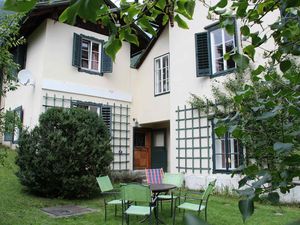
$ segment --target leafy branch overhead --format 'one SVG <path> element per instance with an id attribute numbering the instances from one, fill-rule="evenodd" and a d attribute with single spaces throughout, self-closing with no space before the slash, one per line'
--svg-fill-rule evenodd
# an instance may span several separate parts
<path id="1" fill-rule="evenodd" d="M 139 46 L 135 25 L 151 36 L 156 36 L 157 34 L 156 28 L 151 24 L 158 22 L 160 26 L 165 26 L 169 20 L 172 26 L 175 21 L 180 28 L 189 29 L 186 20 L 191 20 L 193 17 L 195 5 L 195 0 L 155 0 L 157 1 L 147 0 L 142 2 L 136 1 L 128 1 L 124 0 L 120 1 L 120 6 L 115 8 L 109 7 L 104 0 L 77 0 L 72 2 L 59 17 L 59 21 L 74 24 L 79 16 L 83 21 L 87 21 L 98 24 L 100 26 L 108 28 L 110 35 L 109 39 L 105 46 L 106 53 L 113 59 L 115 59 L 115 57 L 122 45 L 122 40 Z M 3 9 L 20 12 L 28 12 L 39 2 L 36 0 L 20 1 L 10 0 L 6 0 Z"/>

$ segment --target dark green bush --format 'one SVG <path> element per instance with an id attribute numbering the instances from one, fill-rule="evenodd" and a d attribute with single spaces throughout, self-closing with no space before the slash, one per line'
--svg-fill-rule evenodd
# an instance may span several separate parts
<path id="1" fill-rule="evenodd" d="M 95 176 L 104 175 L 108 173 L 112 159 L 112 154 L 110 144 L 110 138 L 108 130 L 101 118 L 95 113 L 87 111 L 83 109 L 75 108 L 67 109 L 53 108 L 48 110 L 40 116 L 39 125 L 30 131 L 26 130 L 22 132 L 19 140 L 18 155 L 16 162 L 19 167 L 17 174 L 22 184 L 28 187 L 30 191 L 43 196 L 60 197 L 68 198 L 89 197 L 95 193 L 99 189 L 96 183 Z"/>

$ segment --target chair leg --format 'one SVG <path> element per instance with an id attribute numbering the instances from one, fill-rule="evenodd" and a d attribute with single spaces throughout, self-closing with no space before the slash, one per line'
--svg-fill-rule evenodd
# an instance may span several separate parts
<path id="1" fill-rule="evenodd" d="M 161 210 L 162 213 L 163 207 L 162 200 L 160 200 Z"/>
<path id="2" fill-rule="evenodd" d="M 117 216 L 117 205 L 115 205 L 115 216 Z"/>
<path id="3" fill-rule="evenodd" d="M 171 219 L 173 215 L 173 197 L 171 200 Z"/>
<path id="4" fill-rule="evenodd" d="M 105 222 L 107 219 L 107 211 L 106 204 L 104 204 L 105 216 Z"/>
<path id="5" fill-rule="evenodd" d="M 173 225 L 175 225 L 175 221 L 176 213 L 176 204 L 174 208 L 173 221 Z"/>
<path id="6" fill-rule="evenodd" d="M 207 207 L 205 207 L 205 220 L 207 223 Z"/>

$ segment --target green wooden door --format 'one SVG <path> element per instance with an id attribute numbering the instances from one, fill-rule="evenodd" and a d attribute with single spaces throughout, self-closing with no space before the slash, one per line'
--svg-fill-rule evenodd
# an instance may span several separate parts
<path id="1" fill-rule="evenodd" d="M 167 153 L 166 134 L 166 130 L 164 129 L 161 129 L 157 130 L 153 130 L 152 133 L 152 141 L 151 160 L 151 168 L 163 168 L 165 172 L 166 170 L 167 172 Z"/>

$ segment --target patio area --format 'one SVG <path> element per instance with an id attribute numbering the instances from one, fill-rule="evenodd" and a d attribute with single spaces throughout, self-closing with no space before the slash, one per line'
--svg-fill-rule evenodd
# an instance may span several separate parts
<path id="1" fill-rule="evenodd" d="M 38 225 L 61 224 L 65 225 L 96 224 L 110 224 L 121 225 L 120 208 L 118 211 L 118 216 L 114 217 L 114 207 L 108 207 L 108 219 L 106 223 L 104 221 L 104 211 L 103 200 L 101 196 L 96 197 L 90 200 L 69 200 L 41 198 L 28 194 L 20 184 L 15 174 L 16 168 L 14 161 L 16 154 L 15 152 L 9 152 L 6 167 L 0 169 L 0 225 L 16 225 L 20 224 L 25 225 L 34 224 Z M 213 194 L 209 200 L 208 211 L 208 224 L 223 225 L 234 224 L 239 225 L 243 223 L 237 205 L 238 199 L 234 197 Z M 260 209 L 255 211 L 255 215 L 245 222 L 247 224 L 260 225 L 276 224 L 281 225 L 289 223 L 299 219 L 299 206 L 285 206 L 279 207 L 262 204 L 257 204 L 256 207 Z M 76 216 L 57 218 L 50 217 L 40 209 L 44 208 L 62 205 L 75 205 L 89 208 L 95 210 L 94 212 Z M 159 211 L 159 216 L 168 224 L 172 224 L 172 219 L 170 216 L 170 204 L 164 203 L 163 212 Z M 182 212 L 176 214 L 176 224 L 182 224 Z M 142 218 L 133 216 L 131 218 L 131 224 L 137 224 Z M 204 214 L 199 216 L 204 219 Z M 273 218 L 267 220 L 265 218 Z"/>

